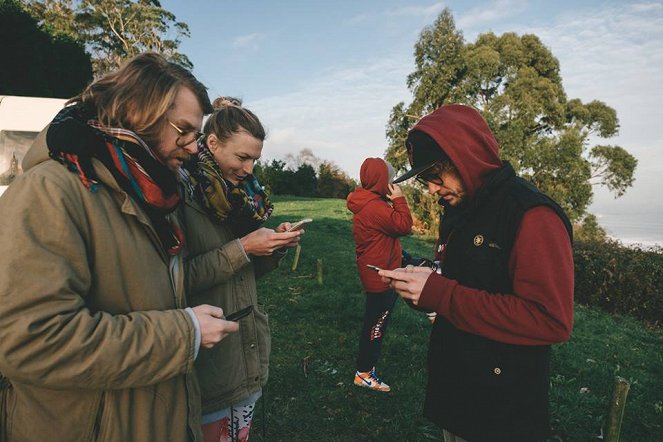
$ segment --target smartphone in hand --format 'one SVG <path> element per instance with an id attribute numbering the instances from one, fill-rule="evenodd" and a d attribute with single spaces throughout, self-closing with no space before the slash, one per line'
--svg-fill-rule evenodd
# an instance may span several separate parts
<path id="1" fill-rule="evenodd" d="M 374 265 L 368 264 L 365 265 L 372 271 L 378 272 L 382 270 L 384 270 L 379 267 Z M 394 276 L 390 277 L 387 279 L 401 281 L 406 281 L 403 279 L 401 279 L 397 277 L 392 277 Z"/>
<path id="2" fill-rule="evenodd" d="M 302 229 L 304 225 L 305 225 L 314 221 L 310 218 L 305 218 L 293 224 L 292 224 L 290 228 L 286 230 L 286 232 L 290 232 Z"/>
<path id="3" fill-rule="evenodd" d="M 237 321 L 242 318 L 243 318 L 249 314 L 253 311 L 253 305 L 248 305 L 248 306 L 237 311 L 226 316 L 225 317 L 224 319 L 228 321 Z"/>

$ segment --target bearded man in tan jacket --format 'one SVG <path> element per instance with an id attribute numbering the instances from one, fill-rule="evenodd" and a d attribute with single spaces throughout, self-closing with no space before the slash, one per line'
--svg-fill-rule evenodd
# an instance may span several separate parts
<path id="1" fill-rule="evenodd" d="M 1 226 L 0 235 L 0 441 L 173 441 L 200 440 L 200 398 L 197 384 L 191 374 L 199 346 L 210 347 L 238 328 L 237 323 L 225 321 L 222 309 L 206 305 L 186 309 L 180 249 L 184 238 L 174 211 L 180 203 L 176 177 L 184 160 L 194 152 L 204 113 L 212 111 L 205 87 L 187 70 L 154 54 L 141 54 L 94 83 L 71 101 L 39 136 L 23 161 L 24 174 L 17 178 L 0 199 Z"/>

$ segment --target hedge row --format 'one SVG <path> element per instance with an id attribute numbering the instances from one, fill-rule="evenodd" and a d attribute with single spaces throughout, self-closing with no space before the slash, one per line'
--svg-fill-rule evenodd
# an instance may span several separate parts
<path id="1" fill-rule="evenodd" d="M 648 250 L 626 247 L 615 241 L 579 241 L 574 244 L 575 274 L 575 300 L 584 305 L 599 307 L 611 313 L 628 314 L 658 325 L 663 324 L 663 249 L 659 248 Z"/>

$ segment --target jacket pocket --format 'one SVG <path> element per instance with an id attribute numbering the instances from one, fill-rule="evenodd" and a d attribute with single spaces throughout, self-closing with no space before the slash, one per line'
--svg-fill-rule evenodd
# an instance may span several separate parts
<path id="1" fill-rule="evenodd" d="M 271 336 L 268 316 L 265 311 L 263 304 L 257 304 L 258 309 L 255 313 L 256 326 L 257 342 L 259 354 L 260 370 L 261 386 L 264 386 L 267 381 L 269 372 L 269 360 L 271 352 Z"/>

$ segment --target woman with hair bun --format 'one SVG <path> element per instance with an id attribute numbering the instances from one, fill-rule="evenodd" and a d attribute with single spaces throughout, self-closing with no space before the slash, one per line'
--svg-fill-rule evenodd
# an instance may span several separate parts
<path id="1" fill-rule="evenodd" d="M 257 299 L 256 278 L 274 269 L 288 248 L 297 245 L 302 231 L 286 232 L 291 223 L 282 223 L 274 230 L 260 226 L 271 216 L 273 206 L 252 172 L 256 160 L 260 158 L 266 133 L 258 118 L 235 98 L 219 97 L 213 103 L 215 110 L 204 125 L 203 135 L 198 142 L 198 153 L 184 167 L 185 204 L 183 208 L 183 218 L 187 235 L 186 280 L 189 305 L 209 304 L 221 307 L 224 312 L 231 313 L 252 305 L 252 313 L 239 320 L 240 330 L 211 349 L 202 349 L 195 363 L 202 399 L 202 428 L 205 442 L 248 441 L 254 407 L 267 380 L 271 338 L 266 314 Z"/>

